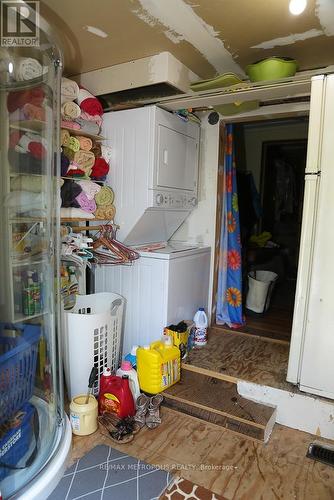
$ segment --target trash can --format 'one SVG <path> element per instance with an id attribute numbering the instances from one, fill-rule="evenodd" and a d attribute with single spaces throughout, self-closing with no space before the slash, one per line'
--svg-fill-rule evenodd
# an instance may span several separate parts
<path id="1" fill-rule="evenodd" d="M 271 297 L 278 275 L 271 271 L 267 271 L 255 270 L 248 273 L 248 291 L 246 299 L 246 308 L 256 313 L 263 313 L 267 311 L 269 306 Z"/>

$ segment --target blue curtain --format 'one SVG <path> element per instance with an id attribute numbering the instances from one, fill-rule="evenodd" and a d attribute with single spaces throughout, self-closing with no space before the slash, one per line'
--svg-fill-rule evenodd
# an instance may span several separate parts
<path id="1" fill-rule="evenodd" d="M 236 170 L 234 158 L 233 129 L 233 125 L 226 125 L 225 134 L 225 154 L 223 170 L 223 181 L 224 189 L 221 195 L 222 221 L 219 256 L 218 282 L 216 316 L 216 324 L 227 324 L 229 327 L 236 328 L 245 324 L 242 309 L 242 270 L 241 247 L 236 174 Z"/>

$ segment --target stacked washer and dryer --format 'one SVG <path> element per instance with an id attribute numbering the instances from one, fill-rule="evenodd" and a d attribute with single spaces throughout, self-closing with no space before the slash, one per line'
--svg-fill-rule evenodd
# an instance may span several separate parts
<path id="1" fill-rule="evenodd" d="M 192 318 L 198 307 L 207 307 L 210 265 L 210 248 L 193 246 L 184 242 L 175 242 L 170 239 L 197 204 L 197 193 L 200 127 L 197 123 L 183 121 L 177 116 L 155 106 L 106 113 L 104 117 L 103 133 L 112 149 L 111 169 L 108 180 L 115 190 L 116 210 L 116 221 L 120 228 L 117 234 L 118 239 L 127 245 L 137 247 L 152 247 L 157 249 L 140 251 L 141 258 L 129 266 L 97 267 L 95 277 L 95 290 L 119 293 L 126 298 L 123 353 L 128 352 L 133 344 L 143 345 L 160 338 L 164 327 L 169 324 Z"/>

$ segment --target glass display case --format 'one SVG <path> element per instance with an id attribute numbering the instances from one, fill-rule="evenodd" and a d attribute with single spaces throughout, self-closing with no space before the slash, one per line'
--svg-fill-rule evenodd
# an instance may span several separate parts
<path id="1" fill-rule="evenodd" d="M 22 2 L 13 2 L 25 8 L 15 12 L 16 16 L 24 16 L 24 23 L 30 22 L 38 36 L 35 46 L 11 43 L 0 46 L 0 162 L 1 166 L 0 185 L 1 206 L 0 223 L 0 478 L 0 490 L 3 498 L 14 496 L 29 498 L 46 498 L 61 475 L 71 440 L 66 418 L 63 414 L 62 383 L 59 367 L 59 344 L 57 334 L 59 307 L 57 300 L 59 257 L 58 239 L 59 225 L 59 109 L 61 59 L 58 49 L 49 36 L 45 23 L 31 6 Z M 1 3 L 1 16 L 10 16 L 8 9 L 4 11 Z"/>

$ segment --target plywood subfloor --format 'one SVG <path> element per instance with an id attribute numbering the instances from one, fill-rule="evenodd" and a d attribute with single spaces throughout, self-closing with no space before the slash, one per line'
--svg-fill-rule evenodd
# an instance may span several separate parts
<path id="1" fill-rule="evenodd" d="M 193 349 L 186 360 L 185 366 L 190 365 L 224 375 L 236 380 L 244 380 L 291 391 L 295 390 L 294 386 L 286 381 L 289 351 L 289 345 L 282 342 L 275 342 L 268 339 L 236 332 L 229 332 L 220 328 L 210 328 L 208 338 L 208 344 L 204 347 Z"/>
<path id="2" fill-rule="evenodd" d="M 244 398 L 237 393 L 237 384 L 213 377 L 187 370 L 182 370 L 181 377 L 181 381 L 168 389 L 164 391 L 165 403 L 169 408 L 175 409 L 189 415 L 195 416 L 201 419 L 221 426 L 260 440 L 266 440 L 270 434 L 275 421 L 276 410 L 272 407 L 254 402 Z"/>
<path id="3" fill-rule="evenodd" d="M 86 437 L 74 436 L 71 462 L 82 456 L 98 444 L 106 444 L 153 464 L 162 466 L 187 479 L 229 499 L 242 500 L 275 500 L 279 499 L 290 500 L 332 500 L 334 496 L 334 468 L 313 461 L 305 457 L 308 445 L 314 439 L 312 435 L 276 425 L 269 443 L 262 444 L 186 415 L 180 414 L 170 409 L 162 408 L 162 424 L 155 430 L 142 429 L 131 443 L 124 445 L 114 443 L 98 432 Z"/>
<path id="4" fill-rule="evenodd" d="M 293 314 L 283 308 L 272 306 L 264 317 L 252 316 L 246 313 L 246 325 L 239 331 L 255 335 L 259 335 L 267 338 L 283 340 L 284 341 L 290 341 L 291 337 L 292 323 Z"/>

